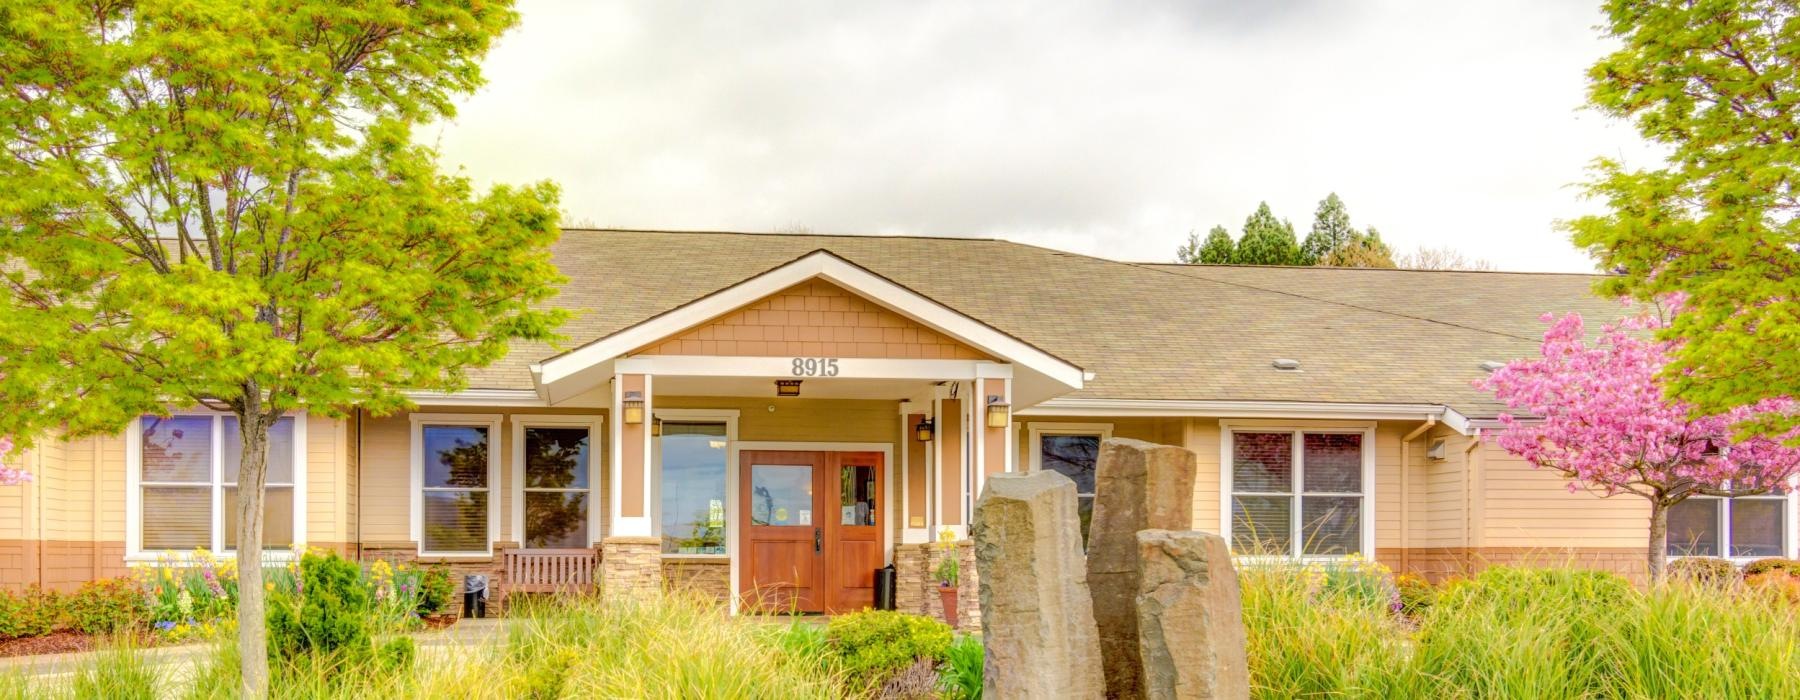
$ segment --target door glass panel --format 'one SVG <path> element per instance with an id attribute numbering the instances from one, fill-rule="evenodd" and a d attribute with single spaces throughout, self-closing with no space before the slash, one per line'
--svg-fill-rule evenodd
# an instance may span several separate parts
<path id="1" fill-rule="evenodd" d="M 813 526 L 813 469 L 809 466 L 752 465 L 751 470 L 751 499 L 750 510 L 751 524 L 758 526 Z"/>
<path id="2" fill-rule="evenodd" d="M 852 526 L 875 526 L 875 503 L 876 493 L 875 468 L 871 466 L 841 466 L 840 471 L 840 524 Z"/>

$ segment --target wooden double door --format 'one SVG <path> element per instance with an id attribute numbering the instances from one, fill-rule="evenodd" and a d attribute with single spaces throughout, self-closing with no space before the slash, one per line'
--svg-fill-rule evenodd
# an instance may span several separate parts
<path id="1" fill-rule="evenodd" d="M 740 589 L 745 606 L 768 612 L 851 612 L 873 605 L 875 570 L 884 564 L 881 529 L 886 526 L 883 504 L 883 454 L 878 452 L 745 451 L 740 454 L 740 531 L 744 533 Z"/>

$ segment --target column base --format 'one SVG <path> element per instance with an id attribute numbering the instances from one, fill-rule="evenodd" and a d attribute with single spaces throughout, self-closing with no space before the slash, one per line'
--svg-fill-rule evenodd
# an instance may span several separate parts
<path id="1" fill-rule="evenodd" d="M 661 540 L 654 537 L 609 537 L 601 540 L 600 583 L 602 595 L 608 596 L 651 593 L 660 592 L 663 580 L 661 553 Z"/>
<path id="2" fill-rule="evenodd" d="M 946 620 L 939 585 L 935 575 L 936 566 L 947 554 L 942 544 L 899 544 L 895 548 L 894 564 L 896 571 L 896 609 L 901 612 L 923 615 L 942 621 Z M 979 632 L 981 628 L 981 616 L 973 544 L 969 539 L 955 543 L 955 555 L 959 560 L 959 583 L 956 596 L 958 616 L 957 629 L 962 632 Z"/>

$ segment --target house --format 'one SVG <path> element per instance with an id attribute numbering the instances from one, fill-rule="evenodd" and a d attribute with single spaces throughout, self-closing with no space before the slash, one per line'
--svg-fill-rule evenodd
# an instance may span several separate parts
<path id="1" fill-rule="evenodd" d="M 1225 533 L 1241 552 L 1372 557 L 1395 569 L 1441 578 L 1492 563 L 1554 558 L 1641 576 L 1648 509 L 1639 498 L 1600 499 L 1506 454 L 1485 437 L 1501 407 L 1474 385 L 1495 363 L 1536 353 L 1546 311 L 1616 318 L 1621 305 L 1592 295 L 1585 275 L 1132 264 L 997 240 L 601 230 L 568 230 L 554 257 L 569 281 L 553 303 L 576 310 L 561 347 L 522 343 L 455 394 L 416 394 L 417 411 L 393 415 L 295 415 L 278 425 L 271 449 L 267 542 L 333 549 L 355 557 L 439 561 L 492 574 L 501 590 L 554 576 L 592 576 L 607 587 L 694 586 L 741 605 L 833 612 L 869 604 L 876 568 L 895 565 L 903 609 L 936 609 L 930 574 L 937 558 L 970 552 L 932 544 L 942 532 L 964 541 L 974 500 L 991 474 L 1052 468 L 1076 480 L 1085 524 L 1099 440 L 1120 436 L 1189 447 L 1200 456 L 1194 527 Z M 198 548 L 231 549 L 235 429 L 229 416 L 179 409 L 169 418 L 144 417 L 116 436 L 49 443 L 22 457 L 36 482 L 0 489 L 0 585 L 67 587 Z M 1775 497 L 1684 504 L 1671 520 L 1678 553 L 1796 556 L 1796 499 Z M 964 610 L 973 610 L 975 585 L 962 586 Z"/>

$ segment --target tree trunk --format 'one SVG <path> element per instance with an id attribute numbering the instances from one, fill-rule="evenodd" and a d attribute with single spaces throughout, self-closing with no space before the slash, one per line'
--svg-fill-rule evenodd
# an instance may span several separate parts
<path id="1" fill-rule="evenodd" d="M 238 415 L 242 449 L 238 485 L 238 530 L 237 553 L 239 583 L 238 620 L 238 648 L 240 659 L 240 696 L 249 700 L 267 698 L 269 682 L 262 537 L 269 429 L 274 421 L 257 410 L 248 410 Z"/>
<path id="2" fill-rule="evenodd" d="M 1647 559 L 1650 582 L 1654 584 L 1662 581 L 1665 573 L 1667 561 L 1667 527 L 1668 507 L 1659 499 L 1650 499 L 1651 507 Z"/>

